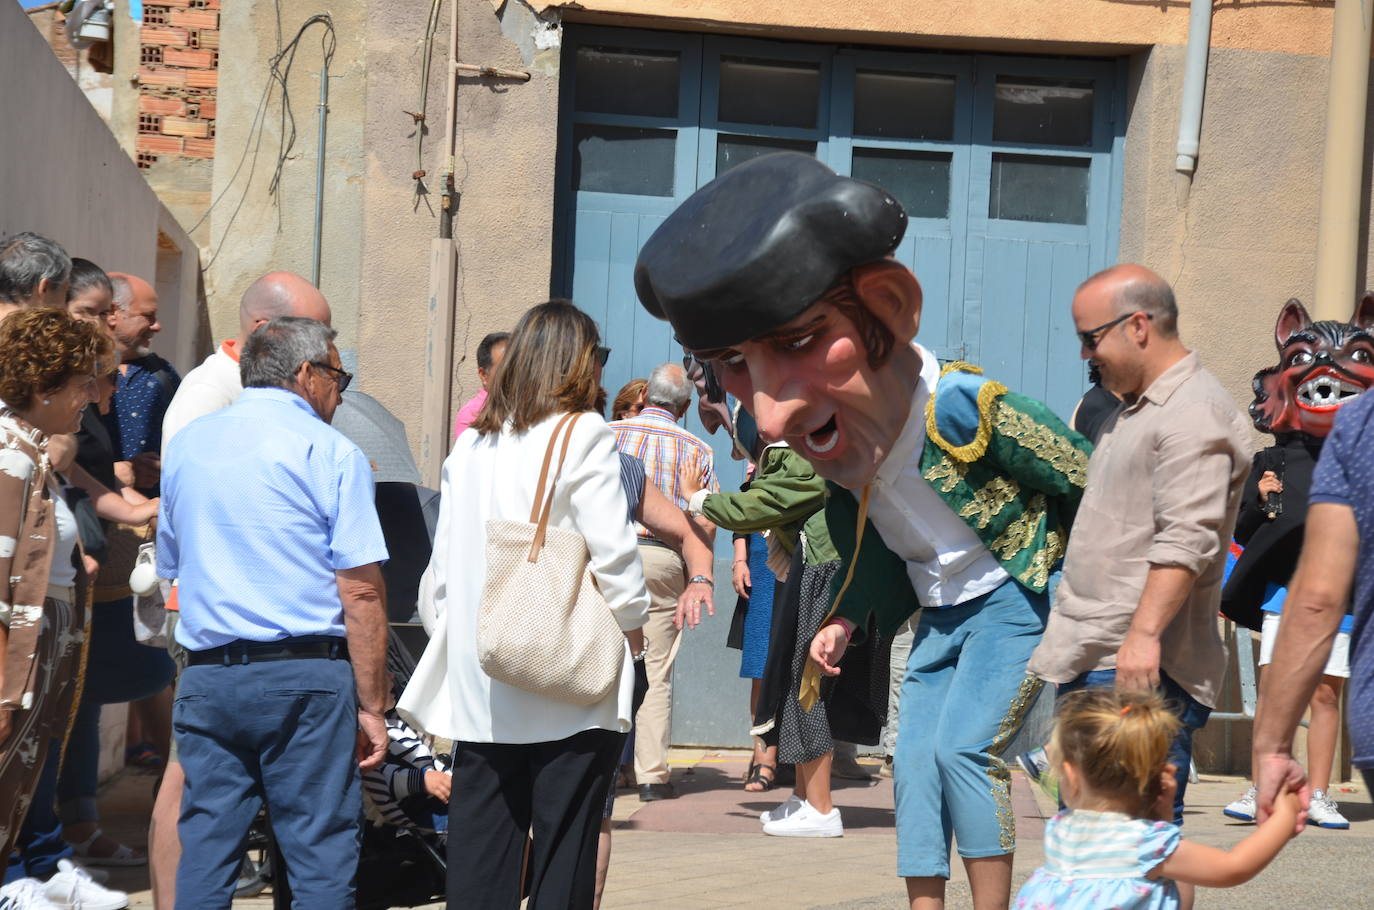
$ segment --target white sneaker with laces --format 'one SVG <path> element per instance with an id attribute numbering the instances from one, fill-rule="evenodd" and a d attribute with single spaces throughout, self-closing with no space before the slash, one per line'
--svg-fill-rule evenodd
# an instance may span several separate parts
<path id="1" fill-rule="evenodd" d="M 765 834 L 773 836 L 796 837 L 842 837 L 844 832 L 839 809 L 835 807 L 827 813 L 820 813 L 806 801 L 802 801 L 802 806 L 785 818 L 766 823 L 762 829 Z"/>
<path id="2" fill-rule="evenodd" d="M 1339 811 L 1336 802 L 1328 797 L 1323 790 L 1315 790 L 1312 795 L 1308 812 L 1308 821 L 1319 827 L 1333 829 L 1349 829 L 1349 822 Z"/>
<path id="3" fill-rule="evenodd" d="M 796 812 L 803 805 L 803 801 L 793 792 L 785 802 L 772 809 L 760 813 L 760 822 L 764 824 L 782 819 Z"/>
<path id="4" fill-rule="evenodd" d="M 126 893 L 103 887 L 95 882 L 87 871 L 69 860 L 63 859 L 58 861 L 59 871 L 42 887 L 46 899 L 58 907 L 70 910 L 123 910 L 128 907 L 129 899 Z"/>
<path id="5" fill-rule="evenodd" d="M 1241 797 L 1227 805 L 1223 810 L 1224 815 L 1241 821 L 1254 822 L 1256 815 L 1256 787 L 1250 786 Z"/>
<path id="6" fill-rule="evenodd" d="M 0 888 L 0 910 L 63 910 L 60 906 L 51 902 L 44 894 L 45 885 L 36 879 L 25 878 L 14 881 Z"/>

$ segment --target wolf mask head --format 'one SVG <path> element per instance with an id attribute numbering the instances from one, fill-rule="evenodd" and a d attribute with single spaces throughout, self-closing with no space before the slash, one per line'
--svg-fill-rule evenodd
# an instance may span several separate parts
<path id="1" fill-rule="evenodd" d="M 1275 435 L 1296 432 L 1324 438 L 1330 431 L 1338 409 L 1374 385 L 1374 297 L 1374 292 L 1364 294 L 1347 324 L 1332 320 L 1313 321 L 1299 300 L 1291 298 L 1280 311 L 1275 330 L 1275 341 L 1280 357 L 1279 364 L 1259 371 L 1251 382 L 1256 396 L 1248 409 L 1257 430 Z"/>

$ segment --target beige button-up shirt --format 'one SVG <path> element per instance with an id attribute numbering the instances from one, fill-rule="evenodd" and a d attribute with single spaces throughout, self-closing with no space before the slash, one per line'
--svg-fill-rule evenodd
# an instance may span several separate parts
<path id="1" fill-rule="evenodd" d="M 1109 421 L 1089 463 L 1086 488 L 1070 535 L 1063 574 L 1045 633 L 1028 666 L 1029 672 L 1051 683 L 1066 683 L 1089 671 L 1115 668 L 1116 655 L 1130 627 L 1151 565 L 1183 567 L 1197 575 L 1192 591 L 1161 637 L 1161 669 L 1200 702 L 1214 708 L 1227 660 L 1216 622 L 1226 554 L 1250 461 L 1248 426 L 1236 404 L 1213 375 L 1203 369 L 1196 353 L 1191 353 L 1160 375 L 1137 401 L 1120 409 Z"/>

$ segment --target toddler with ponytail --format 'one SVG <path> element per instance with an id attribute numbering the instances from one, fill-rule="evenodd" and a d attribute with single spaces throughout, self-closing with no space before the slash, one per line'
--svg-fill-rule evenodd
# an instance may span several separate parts
<path id="1" fill-rule="evenodd" d="M 1232 887 L 1252 878 L 1271 861 L 1296 830 L 1300 806 L 1296 793 L 1281 794 L 1269 819 L 1229 851 L 1185 841 L 1172 821 L 1176 769 L 1168 761 L 1169 747 L 1180 723 L 1157 693 L 1096 688 L 1072 692 L 1060 700 L 1050 753 L 1066 808 L 1047 823 L 1044 843 L 1046 862 L 1025 884 L 1012 905 L 1019 910 L 1068 910 L 1109 907 L 1125 910 L 1172 910 L 1179 906 L 1178 881 L 1206 887 Z"/>

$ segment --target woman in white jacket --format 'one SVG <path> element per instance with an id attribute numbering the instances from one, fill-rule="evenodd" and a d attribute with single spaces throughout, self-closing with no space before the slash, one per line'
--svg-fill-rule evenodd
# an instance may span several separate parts
<path id="1" fill-rule="evenodd" d="M 503 361 L 489 385 L 489 399 L 473 424 L 459 437 L 443 468 L 441 510 L 430 569 L 437 620 L 431 651 L 447 648 L 442 664 L 428 651 L 417 676 L 432 695 L 424 705 L 402 699 L 425 730 L 454 738 L 453 798 L 450 803 L 448 884 L 449 906 L 515 910 L 519 906 L 522 862 L 528 832 L 531 836 L 529 908 L 591 908 L 599 817 L 631 719 L 633 660 L 643 655 L 642 631 L 649 605 L 633 530 L 624 517 L 627 509 L 613 435 L 595 409 L 605 356 L 594 321 L 567 301 L 551 301 L 528 310 L 514 330 Z M 549 525 L 575 530 L 587 540 L 592 574 L 626 640 L 620 685 L 599 702 L 585 706 L 554 700 L 491 679 L 478 664 L 477 621 L 486 572 L 486 526 L 492 520 L 527 521 L 549 439 L 562 414 L 579 413 L 552 503 Z M 447 671 L 441 686 L 423 682 L 424 663 Z M 560 641 L 548 641 L 547 660 L 560 660 Z"/>

